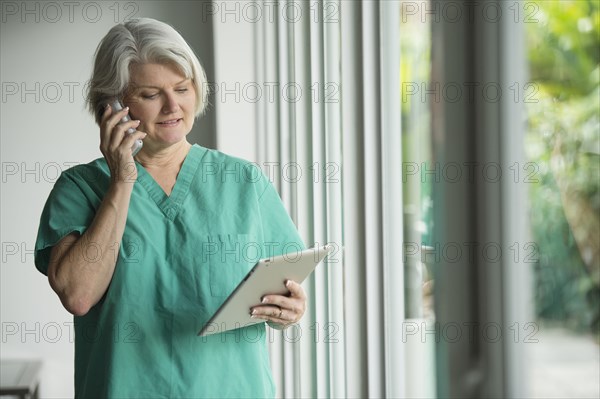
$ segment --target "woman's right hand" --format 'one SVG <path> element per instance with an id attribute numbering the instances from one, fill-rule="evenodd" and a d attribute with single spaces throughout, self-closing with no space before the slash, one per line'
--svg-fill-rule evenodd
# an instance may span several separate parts
<path id="1" fill-rule="evenodd" d="M 113 183 L 127 183 L 134 184 L 137 178 L 137 169 L 132 154 L 132 148 L 136 140 L 146 138 L 146 133 L 139 131 L 129 134 L 126 133 L 129 128 L 136 128 L 140 125 L 140 120 L 133 120 L 120 124 L 121 119 L 128 114 L 129 109 L 128 106 L 117 112 L 114 112 L 111 106 L 107 104 L 102 117 L 100 127 L 100 150 L 105 158 L 111 173 L 111 179 Z"/>

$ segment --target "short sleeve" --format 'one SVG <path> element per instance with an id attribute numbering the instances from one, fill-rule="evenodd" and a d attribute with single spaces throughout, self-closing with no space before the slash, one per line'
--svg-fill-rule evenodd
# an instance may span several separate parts
<path id="1" fill-rule="evenodd" d="M 276 190 L 263 173 L 258 183 L 258 196 L 259 206 L 266 250 L 269 256 L 275 256 L 305 249 L 305 245 L 296 227 L 288 213 L 279 195 Z"/>
<path id="2" fill-rule="evenodd" d="M 35 247 L 34 257 L 36 266 L 39 271 L 47 275 L 48 266 L 52 247 L 58 243 L 64 237 L 73 232 L 83 233 L 92 221 L 95 211 L 85 194 L 82 188 L 86 181 L 76 174 L 65 170 L 56 182 L 45 204 L 41 217 Z"/>

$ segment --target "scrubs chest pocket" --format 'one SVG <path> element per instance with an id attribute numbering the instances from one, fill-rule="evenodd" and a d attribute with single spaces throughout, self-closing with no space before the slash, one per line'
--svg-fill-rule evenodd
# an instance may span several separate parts
<path id="1" fill-rule="evenodd" d="M 252 236 L 248 234 L 221 234 L 208 236 L 208 243 L 207 247 L 208 253 L 210 291 L 212 296 L 227 296 L 233 291 L 256 262 L 258 259 L 251 258 L 252 254 L 256 253 L 255 248 L 258 244 L 252 240 Z"/>

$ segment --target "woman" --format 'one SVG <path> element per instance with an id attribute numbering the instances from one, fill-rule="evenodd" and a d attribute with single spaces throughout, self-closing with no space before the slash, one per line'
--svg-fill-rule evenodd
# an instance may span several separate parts
<path id="1" fill-rule="evenodd" d="M 42 214 L 36 245 L 35 264 L 45 275 L 67 310 L 75 315 L 75 395 L 79 397 L 274 397 L 274 387 L 270 372 L 264 323 L 201 338 L 196 334 L 258 258 L 302 248 L 302 241 L 275 191 L 262 173 L 248 174 L 250 163 L 189 143 L 186 138 L 195 120 L 207 106 L 207 84 L 205 74 L 191 48 L 171 26 L 152 19 L 138 19 L 113 27 L 103 39 L 96 52 L 94 69 L 88 95 L 89 108 L 100 127 L 100 149 L 104 157 L 65 171 L 54 186 Z M 280 329 L 298 321 L 305 311 L 305 295 L 299 284 L 291 281 L 286 283 L 290 296 L 267 295 L 263 304 L 252 309 L 253 317 L 261 318 Z M 120 98 L 126 108 L 118 112 L 107 103 Z M 133 157 L 132 145 L 137 140 L 143 140 L 142 150 Z M 119 123 L 129 113 L 131 121 Z M 132 134 L 125 133 L 131 128 L 138 130 Z"/>

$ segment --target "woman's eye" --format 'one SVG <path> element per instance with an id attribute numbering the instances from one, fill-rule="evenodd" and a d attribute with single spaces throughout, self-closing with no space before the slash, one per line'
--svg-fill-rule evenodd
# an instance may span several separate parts
<path id="1" fill-rule="evenodd" d="M 142 97 L 146 99 L 153 99 L 157 97 L 159 95 L 157 94 L 142 94 Z"/>
<path id="2" fill-rule="evenodd" d="M 189 90 L 186 88 L 181 88 L 176 90 L 178 92 L 184 93 L 182 92 L 186 92 Z"/>

